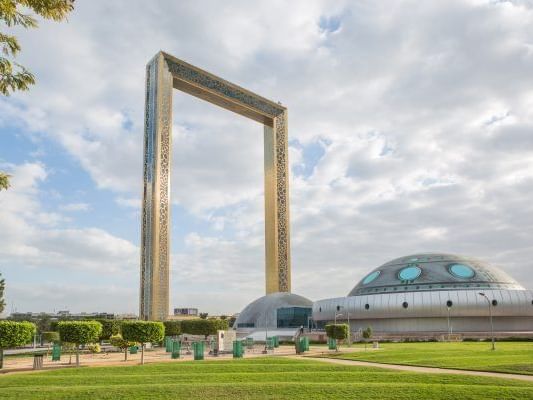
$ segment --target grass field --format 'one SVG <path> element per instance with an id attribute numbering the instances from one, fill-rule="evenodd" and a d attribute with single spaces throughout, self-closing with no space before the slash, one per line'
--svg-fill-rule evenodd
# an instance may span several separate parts
<path id="1" fill-rule="evenodd" d="M 1 400 L 14 399 L 173 399 L 290 399 L 406 399 L 533 399 L 533 384 L 516 380 L 467 376 L 423 374 L 329 364 L 320 362 L 269 357 L 228 361 L 214 361 L 163 363 L 134 366 L 77 368 L 33 373 L 0 376 L 0 396 Z"/>
<path id="2" fill-rule="evenodd" d="M 385 363 L 437 367 L 524 374 L 533 375 L 533 342 L 497 342 L 495 351 L 490 350 L 490 343 L 469 342 L 437 343 L 386 343 L 380 345 L 381 349 L 377 351 L 358 352 L 348 353 L 345 348 L 339 353 L 330 357 L 338 358 Z"/>

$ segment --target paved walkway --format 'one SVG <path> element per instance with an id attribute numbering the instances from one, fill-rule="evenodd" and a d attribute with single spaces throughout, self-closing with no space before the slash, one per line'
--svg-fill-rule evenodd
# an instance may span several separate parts
<path id="1" fill-rule="evenodd" d="M 436 367 L 425 367 L 404 365 L 379 363 L 362 361 L 315 357 L 303 356 L 288 356 L 291 358 L 305 359 L 309 360 L 318 361 L 335 364 L 346 365 L 369 367 L 374 367 L 394 370 L 415 372 L 424 373 L 449 374 L 460 375 L 466 375 L 501 378 L 506 379 L 516 379 L 526 381 L 533 382 L 533 375 L 527 375 L 504 373 L 467 370 L 438 368 Z"/>

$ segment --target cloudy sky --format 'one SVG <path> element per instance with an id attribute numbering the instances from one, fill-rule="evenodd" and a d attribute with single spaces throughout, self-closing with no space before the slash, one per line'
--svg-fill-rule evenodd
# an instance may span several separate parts
<path id="1" fill-rule="evenodd" d="M 0 192 L 0 270 L 7 282 L 7 312 L 52 310 L 138 312 L 140 209 L 145 64 L 160 49 L 289 107 L 293 292 L 315 299 L 344 295 L 371 269 L 393 258 L 417 252 L 441 251 L 478 257 L 500 266 L 532 289 L 533 226 L 533 2 L 492 1 L 390 2 L 358 1 L 125 1 L 79 0 L 67 23 L 42 22 L 38 30 L 19 33 L 23 51 L 18 61 L 34 71 L 39 83 L 30 91 L 0 98 L 0 169 L 13 175 L 11 190 Z M 171 306 L 195 306 L 212 314 L 235 312 L 264 293 L 263 148 L 262 125 L 175 91 L 173 131 L 172 255 Z"/>

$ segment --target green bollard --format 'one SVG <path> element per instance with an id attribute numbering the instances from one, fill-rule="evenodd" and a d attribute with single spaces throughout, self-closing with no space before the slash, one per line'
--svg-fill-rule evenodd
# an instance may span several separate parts
<path id="1" fill-rule="evenodd" d="M 172 337 L 166 336 L 165 339 L 165 349 L 167 353 L 172 352 L 173 350 L 173 342 L 171 338 Z"/>
<path id="2" fill-rule="evenodd" d="M 52 361 L 60 361 L 61 353 L 61 347 L 58 343 L 54 343 L 52 350 Z"/>
<path id="3" fill-rule="evenodd" d="M 202 342 L 193 342 L 192 345 L 194 357 L 194 360 L 203 360 L 204 358 L 204 343 Z"/>
<path id="4" fill-rule="evenodd" d="M 180 358 L 180 354 L 181 346 L 180 342 L 176 340 L 173 340 L 172 343 L 172 352 L 171 357 L 172 359 L 176 359 Z"/>

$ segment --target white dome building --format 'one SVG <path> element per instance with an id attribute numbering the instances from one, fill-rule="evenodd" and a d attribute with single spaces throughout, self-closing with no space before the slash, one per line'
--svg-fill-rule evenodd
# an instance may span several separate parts
<path id="1" fill-rule="evenodd" d="M 282 292 L 273 293 L 260 297 L 245 307 L 239 315 L 233 326 L 236 328 L 238 335 L 252 337 L 256 340 L 264 340 L 265 336 L 278 336 L 282 338 L 292 338 L 297 330 L 302 326 L 307 328 L 311 315 L 313 302 L 306 298 L 292 293 Z"/>
<path id="2" fill-rule="evenodd" d="M 484 333 L 490 331 L 489 306 L 493 317 L 494 331 L 509 336 L 521 332 L 533 332 L 533 291 L 527 290 L 507 274 L 495 267 L 479 260 L 450 254 L 417 254 L 396 259 L 386 263 L 366 275 L 351 291 L 347 297 L 334 298 L 316 301 L 313 306 L 313 320 L 320 327 L 336 319 L 345 323 L 349 318 L 352 333 L 370 326 L 378 334 L 403 334 L 426 335 L 446 333 L 450 330 L 454 333 Z"/>

